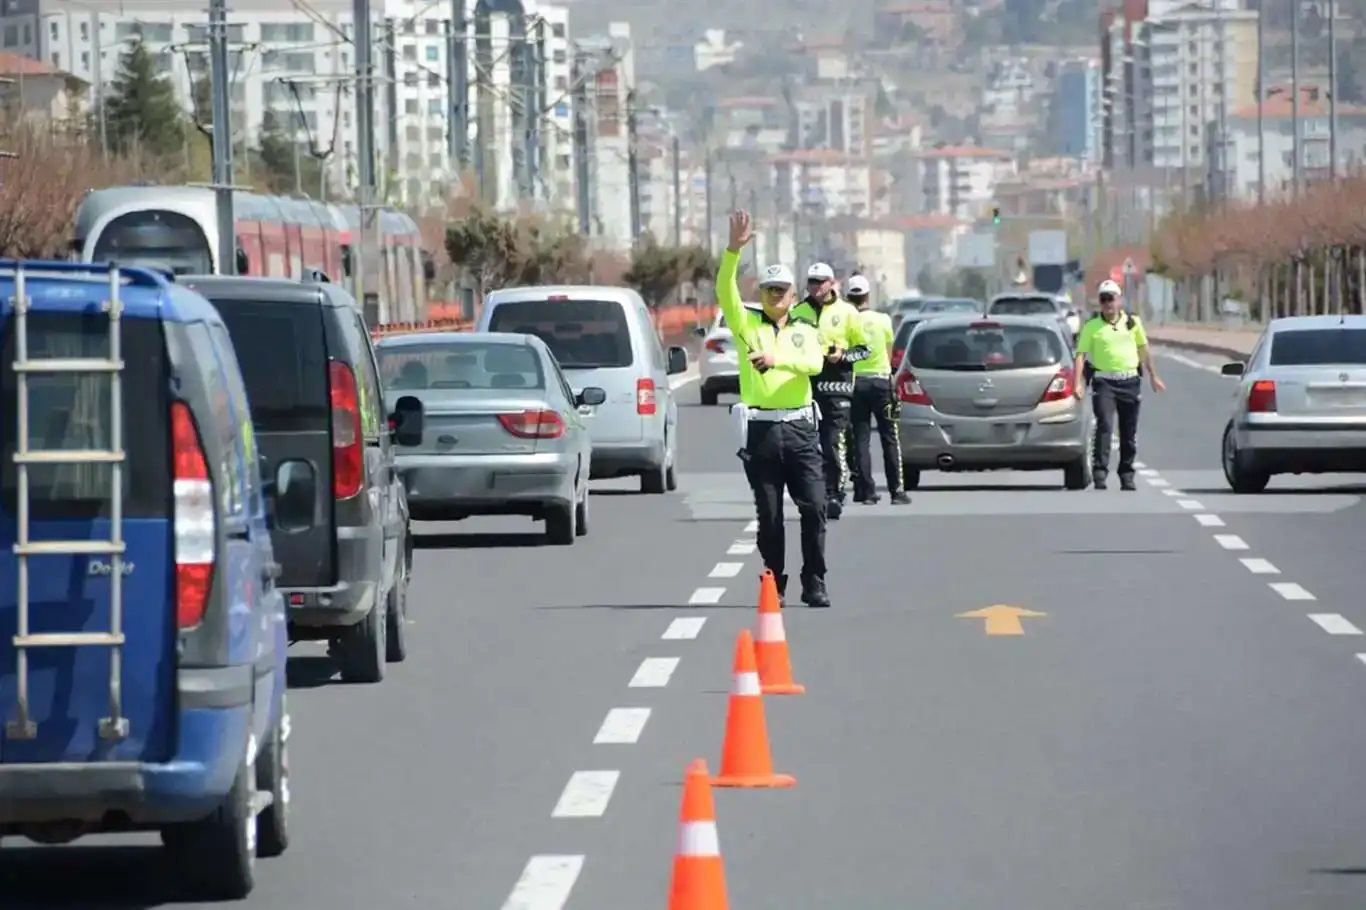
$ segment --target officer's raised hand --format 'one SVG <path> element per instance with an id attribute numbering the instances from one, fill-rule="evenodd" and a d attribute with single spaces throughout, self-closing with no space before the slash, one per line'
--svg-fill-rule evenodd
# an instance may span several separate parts
<path id="1" fill-rule="evenodd" d="M 744 248 L 753 237 L 752 218 L 748 211 L 742 209 L 732 212 L 729 218 L 729 235 L 728 250 L 737 252 Z"/>

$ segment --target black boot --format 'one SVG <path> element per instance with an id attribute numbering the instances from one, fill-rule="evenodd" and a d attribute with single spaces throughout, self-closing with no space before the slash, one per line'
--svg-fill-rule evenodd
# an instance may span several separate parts
<path id="1" fill-rule="evenodd" d="M 891 494 L 891 503 L 898 505 L 906 505 L 911 503 L 911 497 L 903 491 Z"/>
<path id="2" fill-rule="evenodd" d="M 1103 490 L 1107 489 L 1107 479 L 1108 471 L 1101 469 L 1097 469 L 1093 467 L 1092 475 L 1093 485 L 1096 490 Z"/>
<path id="3" fill-rule="evenodd" d="M 828 521 L 840 520 L 843 510 L 843 504 L 838 498 L 832 497 L 827 499 L 826 506 L 826 515 Z"/>
<path id="4" fill-rule="evenodd" d="M 1121 491 L 1136 491 L 1135 478 L 1133 474 L 1119 474 Z"/>
<path id="5" fill-rule="evenodd" d="M 788 575 L 775 575 L 775 581 L 780 605 L 785 605 L 785 596 L 788 579 Z"/>
<path id="6" fill-rule="evenodd" d="M 812 577 L 807 577 L 802 580 L 803 587 L 802 600 L 809 608 L 827 608 L 831 606 L 824 579 Z"/>

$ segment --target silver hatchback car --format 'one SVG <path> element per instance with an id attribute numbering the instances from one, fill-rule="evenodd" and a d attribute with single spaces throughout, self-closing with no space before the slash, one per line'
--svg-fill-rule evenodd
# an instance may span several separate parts
<path id="1" fill-rule="evenodd" d="M 1221 461 L 1229 486 L 1237 493 L 1261 493 L 1275 474 L 1289 473 L 1366 472 L 1366 315 L 1283 317 L 1269 323 L 1245 363 L 1235 362 L 1223 365 L 1223 375 L 1241 377 L 1231 417 L 1223 432 Z"/>
<path id="2" fill-rule="evenodd" d="M 1062 470 L 1067 490 L 1085 489 L 1090 481 L 1091 418 L 1089 404 L 1076 399 L 1071 347 L 1059 322 L 1026 316 L 943 315 L 923 322 L 914 329 L 894 381 L 901 410 L 899 423 L 906 487 L 916 487 L 924 470 Z"/>
<path id="3" fill-rule="evenodd" d="M 405 484 L 411 518 L 421 521 L 459 520 L 472 515 L 522 515 L 544 520 L 549 543 L 566 546 L 587 533 L 592 444 L 582 413 L 604 402 L 605 391 L 591 386 L 574 394 L 546 344 L 534 336 L 506 333 L 429 332 L 385 337 L 375 347 L 384 390 L 386 413 L 397 415 L 397 468 Z"/>

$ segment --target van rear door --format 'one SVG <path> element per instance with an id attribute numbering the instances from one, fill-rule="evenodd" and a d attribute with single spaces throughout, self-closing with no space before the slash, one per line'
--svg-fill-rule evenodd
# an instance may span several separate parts
<path id="1" fill-rule="evenodd" d="M 175 736 L 176 676 L 168 362 L 160 320 L 126 317 L 122 323 L 124 447 L 122 535 L 126 545 L 123 573 L 122 715 L 129 721 L 129 737 L 111 745 L 99 739 L 99 720 L 109 715 L 111 649 L 101 646 L 37 648 L 28 651 L 29 713 L 37 728 L 35 740 L 7 739 L 0 723 L 0 763 L 88 762 L 98 760 L 161 762 L 171 758 Z M 34 634 L 111 631 L 109 557 L 54 555 L 28 558 L 29 632 Z M 110 465 L 31 465 L 29 469 L 30 540 L 110 540 L 111 471 Z M 29 375 L 29 449 L 110 449 L 111 381 L 107 374 Z M 17 655 L 11 642 L 18 629 L 18 565 L 12 548 L 18 537 L 18 478 L 14 424 L 0 432 L 0 722 L 16 719 Z M 29 358 L 107 358 L 109 323 L 105 315 L 32 311 L 27 328 Z M 0 328 L 0 413 L 11 422 L 18 408 L 14 322 L 8 318 Z M 92 285 L 92 304 L 108 295 L 107 281 Z M 42 281 L 31 278 L 29 289 L 38 298 Z"/>
<path id="2" fill-rule="evenodd" d="M 246 384 L 258 448 L 262 454 L 267 476 L 272 476 L 282 461 L 303 460 L 311 465 L 317 480 L 318 502 L 315 525 L 303 531 L 273 529 L 271 542 L 282 573 L 276 583 L 281 588 L 324 587 L 336 584 L 336 562 L 332 489 L 332 453 L 327 353 L 322 307 L 317 301 L 297 302 L 212 297 L 212 288 L 207 295 L 225 321 Z"/>
<path id="3" fill-rule="evenodd" d="M 644 436 L 646 419 L 638 409 L 638 380 L 649 375 L 633 346 L 628 311 L 620 301 L 565 296 L 541 299 L 498 301 L 491 315 L 487 331 L 529 334 L 539 337 L 552 351 L 576 394 L 586 387 L 601 387 L 608 398 L 586 421 L 593 444 L 638 443 Z"/>

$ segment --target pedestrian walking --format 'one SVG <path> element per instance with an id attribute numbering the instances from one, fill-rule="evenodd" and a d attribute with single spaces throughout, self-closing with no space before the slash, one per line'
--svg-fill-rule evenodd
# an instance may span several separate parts
<path id="1" fill-rule="evenodd" d="M 811 378 L 820 373 L 826 361 L 817 325 L 796 313 L 795 277 L 787 265 L 769 265 L 760 276 L 760 309 L 747 309 L 742 303 L 737 280 L 740 253 L 754 236 L 750 213 L 741 209 L 730 215 L 729 242 L 722 255 L 716 285 L 717 299 L 736 343 L 740 373 L 741 402 L 732 409 L 738 429 L 739 452 L 754 496 L 758 523 L 757 545 L 766 568 L 774 573 L 781 598 L 786 596 L 784 490 L 789 494 L 800 512 L 802 601 L 811 607 L 830 607 L 826 583 L 825 538 L 826 521 L 824 476 Z"/>
<path id="2" fill-rule="evenodd" d="M 1087 385 L 1091 388 L 1093 413 L 1095 418 L 1092 463 L 1093 485 L 1098 490 L 1106 490 L 1110 459 L 1111 435 L 1118 430 L 1120 452 L 1117 470 L 1122 490 L 1136 490 L 1134 475 L 1143 373 L 1147 374 L 1153 391 L 1161 393 L 1166 387 L 1157 374 L 1141 318 L 1125 311 L 1121 302 L 1122 292 L 1115 280 L 1104 280 L 1098 287 L 1099 311 L 1084 323 L 1076 344 L 1075 374 L 1085 379 L 1076 384 L 1076 398 L 1083 399 Z"/>
<path id="3" fill-rule="evenodd" d="M 911 500 L 905 491 L 899 439 L 899 402 L 893 392 L 892 380 L 891 347 L 894 336 L 890 315 L 873 309 L 869 282 L 865 277 L 856 275 L 849 279 L 846 291 L 848 301 L 857 308 L 870 355 L 854 364 L 854 390 L 851 413 L 856 467 L 853 473 L 855 502 L 874 504 L 880 501 L 872 469 L 871 440 L 874 421 L 881 445 L 883 465 L 890 501 L 895 504 L 909 504 Z"/>

